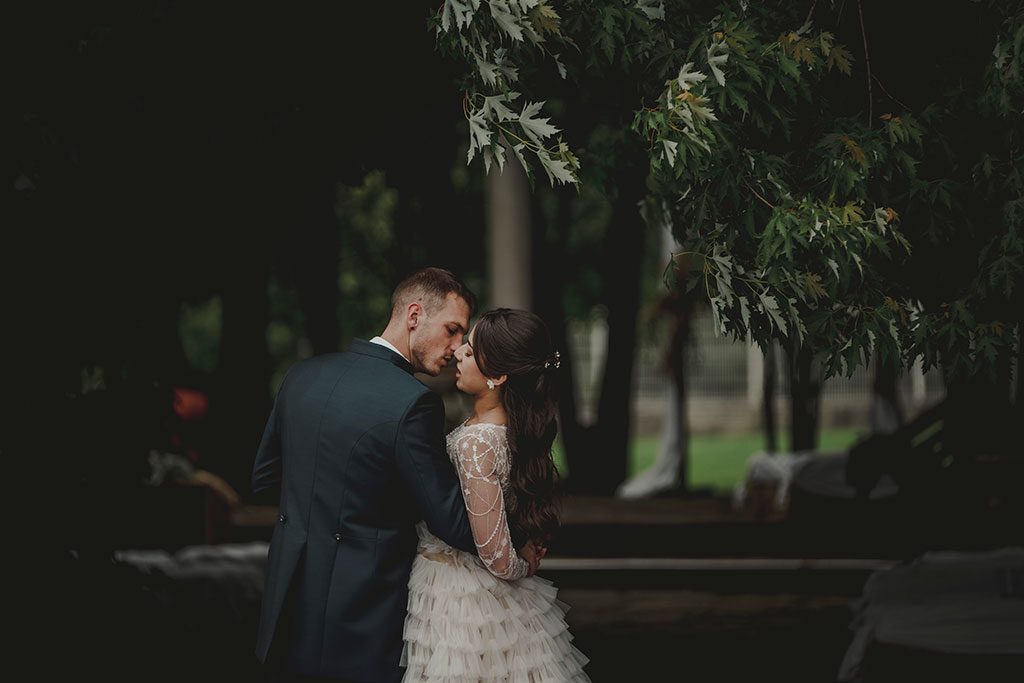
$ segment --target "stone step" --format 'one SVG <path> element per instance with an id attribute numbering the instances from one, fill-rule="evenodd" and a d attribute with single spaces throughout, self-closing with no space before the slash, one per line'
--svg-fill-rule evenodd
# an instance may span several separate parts
<path id="1" fill-rule="evenodd" d="M 896 563 L 890 560 L 851 558 L 822 559 L 782 558 L 570 558 L 549 556 L 543 560 L 538 575 L 552 581 L 560 588 L 599 590 L 676 590 L 701 591 L 719 594 L 777 594 L 859 596 L 868 577 L 874 572 L 890 568 Z"/>

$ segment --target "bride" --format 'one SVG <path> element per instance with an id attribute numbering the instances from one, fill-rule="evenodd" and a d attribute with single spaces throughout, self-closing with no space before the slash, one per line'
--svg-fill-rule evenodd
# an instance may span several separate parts
<path id="1" fill-rule="evenodd" d="M 447 436 L 447 451 L 460 477 L 478 556 L 455 549 L 431 535 L 422 521 L 417 527 L 419 543 L 410 578 L 402 664 L 407 669 L 403 681 L 500 681 L 537 683 L 590 681 L 582 669 L 588 659 L 571 644 L 564 616 L 569 607 L 556 599 L 557 590 L 547 579 L 529 575 L 529 565 L 516 554 L 513 538 L 533 541 L 540 551 L 557 526 L 554 496 L 555 468 L 550 453 L 555 434 L 555 371 L 560 363 L 543 322 L 531 312 L 501 308 L 484 313 L 455 355 L 457 362 L 456 387 L 474 398 L 473 414 Z"/>

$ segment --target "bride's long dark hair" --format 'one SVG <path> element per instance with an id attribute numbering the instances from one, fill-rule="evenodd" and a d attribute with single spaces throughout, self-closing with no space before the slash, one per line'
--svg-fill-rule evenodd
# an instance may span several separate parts
<path id="1" fill-rule="evenodd" d="M 507 380 L 499 386 L 501 403 L 506 414 L 508 443 L 512 458 L 510 478 L 512 493 L 511 500 L 505 501 L 512 534 L 521 542 L 528 540 L 546 542 L 558 528 L 556 501 L 556 471 L 551 452 L 556 432 L 556 365 L 557 361 L 546 325 L 536 314 L 518 309 L 499 308 L 483 313 L 475 326 L 473 349 L 479 369 L 487 377 L 507 376 Z"/>

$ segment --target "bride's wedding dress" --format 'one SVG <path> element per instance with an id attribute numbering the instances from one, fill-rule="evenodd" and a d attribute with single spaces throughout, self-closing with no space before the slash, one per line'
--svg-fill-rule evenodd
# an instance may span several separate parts
<path id="1" fill-rule="evenodd" d="M 516 553 L 511 543 L 504 502 L 509 490 L 510 455 L 504 426 L 480 423 L 468 426 L 464 423 L 447 436 L 447 451 L 459 474 L 480 557 L 450 547 L 430 533 L 422 521 L 418 526 L 419 545 L 410 576 L 408 610 L 404 628 L 405 645 L 400 663 L 407 668 L 403 681 L 457 682 L 500 681 L 511 683 L 590 682 L 582 668 L 589 660 L 573 645 L 564 617 L 569 607 L 556 598 L 557 590 L 549 580 L 536 576 L 525 578 L 529 567 Z"/>

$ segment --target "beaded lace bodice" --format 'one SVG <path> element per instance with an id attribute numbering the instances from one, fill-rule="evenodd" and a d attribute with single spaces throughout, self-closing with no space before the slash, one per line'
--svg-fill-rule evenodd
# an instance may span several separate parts
<path id="1" fill-rule="evenodd" d="M 492 574 L 499 578 L 510 580 L 521 578 L 528 574 L 528 564 L 517 553 L 512 543 L 506 514 L 505 501 L 509 493 L 510 482 L 511 456 L 504 426 L 484 423 L 469 425 L 464 423 L 447 435 L 447 452 L 459 476 L 479 559 Z M 422 522 L 418 527 L 421 549 L 450 553 L 458 552 L 429 533 Z"/>

